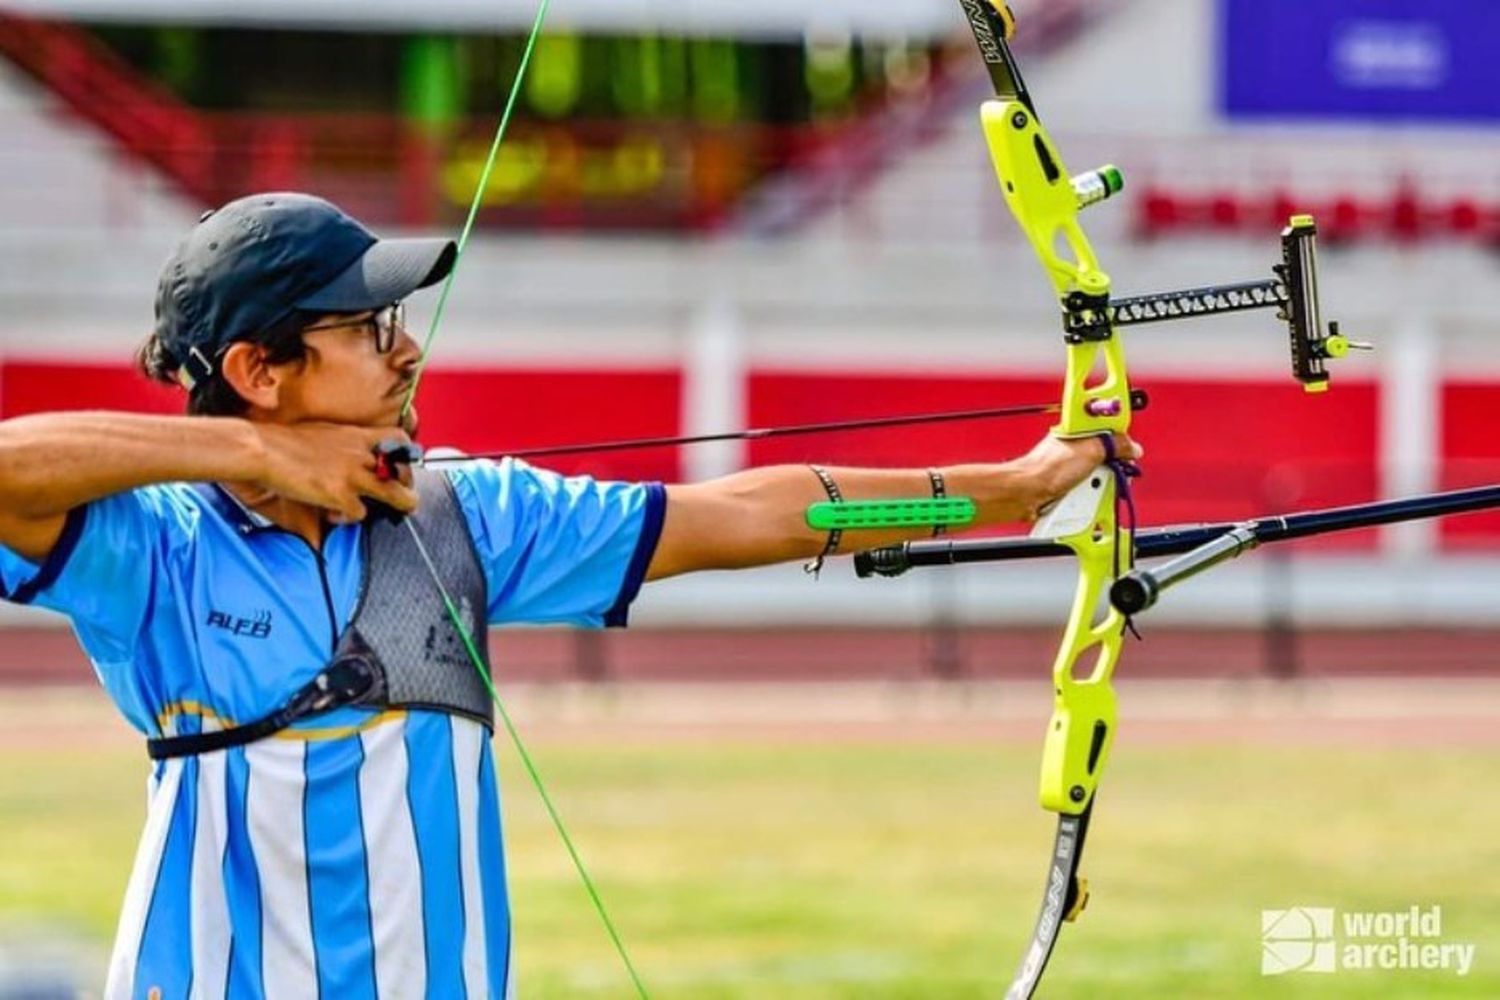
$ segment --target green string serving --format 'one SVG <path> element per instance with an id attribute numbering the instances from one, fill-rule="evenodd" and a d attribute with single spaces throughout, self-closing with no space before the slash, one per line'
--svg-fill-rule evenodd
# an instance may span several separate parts
<path id="1" fill-rule="evenodd" d="M 409 518 L 405 522 L 445 606 L 446 610 L 516 749 L 519 757 L 568 853 L 577 872 L 641 1000 L 649 1000 L 649 995 L 595 884 L 586 867 L 565 824 L 548 791 L 537 766 L 485 667 L 475 640 L 463 621 L 461 614 L 439 575 L 435 564 L 413 522 Z"/>
<path id="2" fill-rule="evenodd" d="M 458 270 L 468 245 L 502 145 L 506 136 L 552 0 L 541 0 L 497 129 L 457 244 L 454 264 L 442 286 L 430 328 L 424 340 L 417 370 L 403 404 L 401 415 L 403 424 L 411 409 L 440 327 Z"/>
<path id="3" fill-rule="evenodd" d="M 622 962 L 640 1000 L 650 1000 L 649 994 L 558 809 L 555 805 L 538 768 L 487 671 L 477 645 L 447 589 L 414 523 L 409 519 L 405 522 L 444 604 L 446 611 L 491 699 L 524 768 L 566 850 L 596 912 Z M 412 407 L 442 321 L 458 269 L 467 248 L 502 145 L 515 109 L 552 0 L 541 0 L 500 121 L 457 244 L 454 264 L 443 284 L 431 324 L 422 348 L 417 370 L 403 404 L 400 417 L 403 424 Z"/>

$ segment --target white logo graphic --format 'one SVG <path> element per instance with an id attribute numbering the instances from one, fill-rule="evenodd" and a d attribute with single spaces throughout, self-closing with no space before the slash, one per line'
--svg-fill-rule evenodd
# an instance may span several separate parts
<path id="1" fill-rule="evenodd" d="M 1474 966 L 1475 944 L 1442 941 L 1442 908 L 1413 906 L 1402 912 L 1336 912 L 1333 908 L 1305 907 L 1261 911 L 1262 954 L 1260 971 L 1267 976 L 1294 973 L 1332 973 L 1344 970 L 1402 970 L 1447 971 L 1465 977 Z"/>
<path id="2" fill-rule="evenodd" d="M 1440 27 L 1429 23 L 1361 20 L 1341 25 L 1333 39 L 1330 55 L 1334 74 L 1345 85 L 1361 89 L 1432 90 L 1442 87 L 1449 80 L 1451 59 L 1448 39 Z"/>
<path id="3" fill-rule="evenodd" d="M 1336 943 L 1333 936 L 1334 909 L 1301 907 L 1291 909 L 1262 911 L 1262 974 L 1267 976 L 1295 972 L 1333 973 L 1337 970 Z"/>

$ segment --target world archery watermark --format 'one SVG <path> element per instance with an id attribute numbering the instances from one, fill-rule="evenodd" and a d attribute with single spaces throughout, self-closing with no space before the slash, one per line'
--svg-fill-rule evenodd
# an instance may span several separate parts
<path id="1" fill-rule="evenodd" d="M 1267 976 L 1295 973 L 1334 973 L 1342 971 L 1412 971 L 1445 972 L 1464 977 L 1472 970 L 1476 951 L 1474 943 L 1443 940 L 1442 907 L 1412 906 L 1403 912 L 1338 911 L 1333 908 L 1305 907 L 1261 911 L 1262 950 L 1261 973 Z"/>

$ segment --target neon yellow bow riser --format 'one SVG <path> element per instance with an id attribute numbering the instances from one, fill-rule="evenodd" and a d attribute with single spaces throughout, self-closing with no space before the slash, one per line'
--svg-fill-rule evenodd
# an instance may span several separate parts
<path id="1" fill-rule="evenodd" d="M 1063 160 L 1037 118 L 1021 101 L 986 101 L 981 110 L 982 125 L 1001 189 L 1020 227 L 1028 237 L 1062 302 L 1075 293 L 1104 300 L 1110 292 L 1110 283 L 1078 221 L 1079 199 Z M 1055 431 L 1060 437 L 1079 437 L 1108 432 L 1121 433 L 1128 429 L 1131 413 L 1122 346 L 1117 335 L 1104 340 L 1069 345 L 1062 417 Z"/>
<path id="2" fill-rule="evenodd" d="M 1090 804 L 1113 742 L 1117 718 L 1117 701 L 1111 679 L 1122 648 L 1125 619 L 1103 599 L 1114 576 L 1115 543 L 1114 520 L 1114 487 L 1110 482 L 1103 498 L 1109 503 L 1108 524 L 1098 524 L 1085 534 L 1059 539 L 1077 554 L 1080 570 L 1073 608 L 1053 669 L 1055 703 L 1044 744 L 1038 800 L 1046 810 L 1078 815 Z M 1120 551 L 1129 553 L 1130 534 L 1122 529 L 1118 535 Z M 1086 676 L 1076 674 L 1080 663 L 1086 666 L 1093 665 Z M 1101 602 L 1109 611 L 1096 621 Z"/>
<path id="3" fill-rule="evenodd" d="M 1091 522 L 1056 540 L 1075 551 L 1081 571 L 1070 618 L 1053 670 L 1055 705 L 1045 741 L 1039 795 L 1042 807 L 1058 813 L 1081 814 L 1091 802 L 1113 740 L 1118 710 L 1111 680 L 1120 652 L 1125 620 L 1102 599 L 1116 571 L 1129 567 L 1130 538 L 1116 523 L 1113 476 L 1101 470 L 1096 509 Z M 1065 310 L 1075 295 L 1106 303 L 1111 285 L 1078 221 L 1080 200 L 1062 159 L 1035 115 L 1020 101 L 992 100 L 984 104 L 980 117 L 1000 186 L 1014 215 L 1041 260 Z M 1064 438 L 1128 432 L 1131 419 L 1131 402 L 1121 339 L 1112 333 L 1099 339 L 1070 339 L 1061 418 L 1053 433 Z M 1081 662 L 1091 667 L 1085 677 L 1076 673 Z"/>

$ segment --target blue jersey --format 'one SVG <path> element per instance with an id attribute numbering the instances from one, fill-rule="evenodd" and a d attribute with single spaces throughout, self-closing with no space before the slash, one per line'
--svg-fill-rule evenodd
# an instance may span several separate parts
<path id="1" fill-rule="evenodd" d="M 245 747 L 163 762 L 151 772 L 147 818 L 122 913 L 105 994 L 111 1000 L 203 998 L 507 998 L 513 994 L 510 921 L 494 760 L 484 726 L 439 712 L 344 708 Z M 9 596 L 66 613 L 110 696 L 133 726 L 148 736 L 196 732 L 254 721 L 278 709 L 325 666 L 355 607 L 364 568 L 359 526 L 333 527 L 319 551 L 254 514 L 217 486 L 177 484 L 140 488 L 75 510 L 47 563 L 39 568 L 0 547 L 0 582 Z M 661 485 L 615 484 L 558 476 L 518 462 L 472 462 L 447 469 L 489 586 L 488 621 L 622 626 L 659 538 L 666 500 Z"/>

